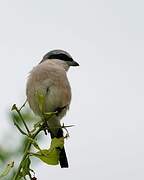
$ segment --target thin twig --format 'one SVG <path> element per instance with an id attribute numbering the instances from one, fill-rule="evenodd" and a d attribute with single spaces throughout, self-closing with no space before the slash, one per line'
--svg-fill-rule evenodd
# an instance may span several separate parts
<path id="1" fill-rule="evenodd" d="M 27 135 L 19 126 L 16 121 L 17 120 L 14 120 L 14 124 L 17 128 L 22 134 L 27 136 Z"/>
<path id="2" fill-rule="evenodd" d="M 24 120 L 22 116 L 20 111 L 15 104 L 14 104 L 12 108 L 12 110 L 16 110 L 16 111 L 21 119 L 28 133 L 29 135 L 30 133 L 30 132 L 27 125 Z"/>
<path id="3" fill-rule="evenodd" d="M 26 105 L 27 101 L 27 98 L 24 103 L 20 108 L 19 110 L 20 112 L 22 108 Z"/>

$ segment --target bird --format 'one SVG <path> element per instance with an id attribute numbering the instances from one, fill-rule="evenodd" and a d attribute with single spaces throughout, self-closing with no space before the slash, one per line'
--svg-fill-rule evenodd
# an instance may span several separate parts
<path id="1" fill-rule="evenodd" d="M 29 104 L 30 107 L 34 113 L 35 114 L 41 117 L 42 117 L 42 113 L 38 103 L 37 92 L 39 92 L 43 94 L 45 98 L 43 108 L 46 113 L 51 112 L 57 112 L 55 115 L 48 119 L 47 123 L 48 127 L 48 130 L 50 134 L 51 138 L 60 138 L 64 136 L 60 121 L 66 114 L 70 106 L 72 93 L 71 92 L 71 88 L 70 84 L 68 80 L 67 73 L 70 67 L 73 66 L 75 67 L 80 65 L 72 58 L 72 57 L 69 53 L 63 50 L 59 49 L 54 49 L 56 50 L 52 50 L 45 54 L 39 64 L 34 67 L 31 71 L 27 80 L 26 88 L 26 92 L 27 100 Z M 68 168 L 69 166 L 68 160 L 66 155 L 65 148 L 63 147 L 60 152 L 59 160 L 61 168 Z"/>

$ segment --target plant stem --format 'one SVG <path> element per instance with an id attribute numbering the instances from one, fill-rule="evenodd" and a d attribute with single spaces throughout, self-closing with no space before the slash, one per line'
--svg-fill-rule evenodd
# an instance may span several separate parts
<path id="1" fill-rule="evenodd" d="M 22 121 L 29 135 L 30 135 L 30 132 L 27 125 L 24 120 L 22 116 L 20 110 L 21 112 L 21 110 L 25 105 L 27 101 L 26 101 L 23 106 L 19 109 L 17 108 L 16 104 L 13 105 L 11 110 L 15 110 L 18 114 Z"/>
<path id="2" fill-rule="evenodd" d="M 27 125 L 24 120 L 20 112 L 20 110 L 16 109 L 16 110 L 20 117 L 29 135 L 30 132 L 27 126 Z"/>
<path id="3" fill-rule="evenodd" d="M 27 101 L 27 98 L 24 103 L 20 108 L 19 110 L 20 112 L 22 108 L 26 105 Z"/>
<path id="4" fill-rule="evenodd" d="M 20 172 L 22 168 L 22 165 L 27 156 L 28 156 L 29 152 L 30 149 L 32 144 L 31 141 L 28 141 L 26 145 L 25 151 L 22 159 L 19 166 L 17 171 L 13 179 L 13 180 L 17 180 L 19 178 Z M 36 139 L 35 138 L 39 133 L 42 129 L 42 125 L 31 137 L 32 139 Z"/>
<path id="5" fill-rule="evenodd" d="M 14 122 L 14 124 L 17 128 L 22 134 L 27 136 L 27 134 L 20 128 L 15 119 L 13 120 Z"/>

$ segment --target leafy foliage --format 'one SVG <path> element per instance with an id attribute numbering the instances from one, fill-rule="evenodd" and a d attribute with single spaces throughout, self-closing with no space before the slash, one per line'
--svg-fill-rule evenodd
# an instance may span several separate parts
<path id="1" fill-rule="evenodd" d="M 63 137 L 61 138 L 53 138 L 51 142 L 51 145 L 49 149 L 45 149 L 41 150 L 41 148 L 37 153 L 33 153 L 32 155 L 40 159 L 44 162 L 49 165 L 58 165 L 59 163 L 59 159 L 60 149 L 62 149 L 64 145 L 64 139 Z"/>
<path id="2" fill-rule="evenodd" d="M 53 116 L 55 116 L 57 112 L 45 112 L 44 109 L 45 98 L 42 94 L 38 93 L 37 96 L 38 101 L 39 105 L 39 108 L 43 117 L 42 119 L 38 119 L 38 121 L 36 122 L 36 117 L 33 117 L 30 111 L 26 109 L 22 112 L 22 108 L 25 107 L 26 101 L 24 104 L 21 108 L 18 108 L 15 103 L 12 107 L 12 111 L 10 115 L 10 120 L 11 118 L 13 122 L 17 129 L 23 136 L 21 136 L 21 142 L 17 149 L 12 152 L 13 151 L 8 151 L 2 150 L 0 155 L 0 159 L 4 164 L 10 157 L 14 157 L 15 161 L 17 159 L 17 155 L 23 155 L 23 157 L 18 167 L 16 166 L 14 167 L 14 162 L 12 161 L 13 163 L 9 163 L 4 170 L 0 174 L 0 178 L 5 177 L 5 180 L 13 179 L 14 180 L 27 179 L 27 177 L 32 180 L 36 179 L 34 170 L 31 169 L 31 156 L 35 157 L 39 159 L 43 162 L 49 165 L 58 165 L 59 163 L 60 156 L 60 152 L 64 145 L 64 137 L 58 138 L 53 138 L 51 141 L 50 148 L 46 149 L 41 149 L 35 139 L 37 137 L 39 137 L 39 133 L 43 130 L 46 134 L 46 130 L 49 131 L 45 118 L 45 116 L 47 120 Z M 33 146 L 36 152 L 31 152 L 31 146 Z M 64 126 L 64 125 L 60 128 L 72 127 L 70 126 Z M 35 124 L 32 123 L 37 122 Z"/>

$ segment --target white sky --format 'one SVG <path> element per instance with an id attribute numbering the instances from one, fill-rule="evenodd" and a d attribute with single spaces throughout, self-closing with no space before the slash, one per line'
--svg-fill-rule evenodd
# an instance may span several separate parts
<path id="1" fill-rule="evenodd" d="M 143 21 L 144 15 L 144 2 L 141 0 L 133 1 L 135 0 L 85 0 L 74 0 L 70 1 L 64 0 L 59 1 L 55 0 L 26 0 L 22 1 L 16 0 L 6 0 L 0 2 L 0 73 L 1 91 L 0 95 L 1 103 L 0 107 L 1 121 L 1 135 L 8 130 L 8 126 L 6 112 L 7 108 L 14 103 L 22 104 L 25 96 L 25 85 L 28 72 L 41 60 L 42 56 L 50 50 L 59 48 L 68 51 L 81 66 L 78 68 L 71 68 L 68 74 L 70 82 L 72 87 L 73 97 L 71 108 L 65 119 L 65 124 L 76 124 L 76 126 L 70 130 L 71 138 L 65 143 L 70 165 L 70 169 L 61 169 L 59 167 L 50 167 L 41 163 L 36 167 L 37 176 L 39 180 L 54 179 L 71 180 L 75 179 L 120 180 L 144 180 L 144 85 L 143 81 L 144 77 L 144 25 Z"/>

